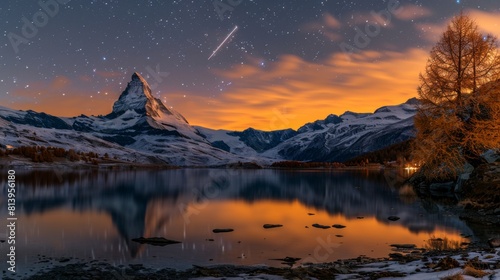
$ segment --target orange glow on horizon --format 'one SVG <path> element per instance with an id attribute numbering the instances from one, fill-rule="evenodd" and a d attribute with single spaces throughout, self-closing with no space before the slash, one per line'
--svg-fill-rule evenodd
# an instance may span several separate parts
<path id="1" fill-rule="evenodd" d="M 321 63 L 312 63 L 291 55 L 284 56 L 266 68 L 261 68 L 256 61 L 250 64 L 235 66 L 232 71 L 217 70 L 216 74 L 232 82 L 233 86 L 216 98 L 203 97 L 184 92 L 173 92 L 161 94 L 167 98 L 168 107 L 172 107 L 186 117 L 190 124 L 216 129 L 241 130 L 251 127 L 262 130 L 272 130 L 290 128 L 296 129 L 308 122 L 323 119 L 330 114 L 341 114 L 346 111 L 371 112 L 382 106 L 399 104 L 416 95 L 416 90 L 418 73 L 425 65 L 427 51 L 412 49 L 405 53 L 368 51 L 352 55 L 336 54 Z M 31 88 L 42 88 L 41 94 L 34 93 L 35 89 L 24 89 L 18 92 L 19 97 L 39 96 L 35 102 L 17 102 L 12 106 L 16 109 L 30 109 L 44 112 L 58 116 L 74 116 L 82 114 L 104 115 L 111 112 L 112 105 L 122 91 L 115 88 L 102 89 L 101 93 L 90 97 L 86 94 L 73 94 L 71 98 L 45 93 L 70 91 L 71 82 L 63 78 L 59 78 L 47 86 L 36 86 Z M 82 104 L 86 104 L 93 110 L 81 112 Z M 113 93 L 105 96 L 103 92 Z M 185 99 L 185 95 L 193 96 Z"/>
<path id="2" fill-rule="evenodd" d="M 396 51 L 382 51 L 364 50 L 358 53 L 349 55 L 333 52 L 338 51 L 338 45 L 332 42 L 332 56 L 317 62 L 307 61 L 295 55 L 283 55 L 275 61 L 268 61 L 265 66 L 260 65 L 260 58 L 249 57 L 244 64 L 235 64 L 227 69 L 212 70 L 216 76 L 233 84 L 222 92 L 213 92 L 214 97 L 208 97 L 207 92 L 200 94 L 196 92 L 164 90 L 160 95 L 167 98 L 167 107 L 171 107 L 186 117 L 190 124 L 216 129 L 241 130 L 251 127 L 265 131 L 289 128 L 296 129 L 308 122 L 323 119 L 330 114 L 341 114 L 346 111 L 363 112 L 372 112 L 382 106 L 400 104 L 413 97 L 417 96 L 418 74 L 424 70 L 429 54 L 430 46 L 434 45 L 446 27 L 448 20 L 434 24 L 416 23 L 415 36 L 424 36 L 430 45 L 422 47 L 398 50 L 396 45 L 386 41 L 387 48 Z M 17 90 L 12 96 L 18 98 L 3 106 L 26 110 L 30 109 L 58 116 L 67 116 L 107 114 L 111 112 L 112 106 L 125 86 L 112 83 L 100 89 L 100 93 L 93 94 L 79 90 L 78 83 L 92 83 L 90 76 L 82 76 L 76 81 L 71 81 L 63 76 L 58 76 L 49 85 L 45 82 L 35 82 L 28 88 Z M 487 12 L 471 9 L 466 12 L 475 19 L 481 30 L 499 36 L 498 12 Z M 410 5 L 405 8 L 405 12 L 398 15 L 402 21 L 429 15 L 431 11 Z M 335 29 L 340 23 L 331 15 L 325 14 L 322 20 L 312 25 L 323 24 Z M 99 76 L 109 78 L 121 77 L 124 73 L 97 71 Z M 169 87 L 167 79 L 162 86 Z"/>

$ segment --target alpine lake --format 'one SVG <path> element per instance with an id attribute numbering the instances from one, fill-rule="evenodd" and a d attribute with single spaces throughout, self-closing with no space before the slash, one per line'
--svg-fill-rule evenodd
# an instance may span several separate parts
<path id="1" fill-rule="evenodd" d="M 62 263 L 74 261 L 104 261 L 114 265 L 141 264 L 147 267 L 186 269 L 194 265 L 213 265 L 218 264 L 283 266 L 310 262 L 321 263 L 365 255 L 371 257 L 386 257 L 397 249 L 393 244 L 413 244 L 418 248 L 428 248 L 436 240 L 447 242 L 452 246 L 459 246 L 476 238 L 472 229 L 455 215 L 436 203 L 418 198 L 410 187 L 401 183 L 411 174 L 405 170 L 287 170 L 265 169 L 253 170 L 229 169 L 112 170 L 17 170 L 16 175 L 17 190 L 16 203 L 16 265 L 19 275 L 42 268 L 51 260 Z M 141 237 L 160 237 L 177 242 L 171 244 L 151 244 L 132 241 Z M 8 248 L 4 231 L 0 232 L 0 251 L 5 252 Z M 0 205 L 2 221 L 7 221 L 7 205 Z M 294 258 L 292 264 L 286 262 L 287 258 Z M 229 232 L 213 232 L 218 229 Z"/>

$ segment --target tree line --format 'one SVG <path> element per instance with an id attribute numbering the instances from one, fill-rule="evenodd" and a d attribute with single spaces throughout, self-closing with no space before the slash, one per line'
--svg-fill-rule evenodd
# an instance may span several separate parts
<path id="1" fill-rule="evenodd" d="M 110 159 L 109 155 L 106 153 L 102 156 L 94 152 L 86 152 L 76 151 L 73 149 L 67 149 L 55 147 L 33 146 L 20 146 L 13 149 L 8 149 L 6 150 L 0 149 L 0 156 L 4 157 L 5 156 L 13 155 L 22 156 L 26 158 L 30 158 L 33 162 L 37 163 L 46 162 L 54 162 L 58 158 L 62 159 L 66 159 L 73 162 L 82 161 L 88 163 L 97 164 L 99 159 Z"/>
<path id="2" fill-rule="evenodd" d="M 366 153 L 362 155 L 355 157 L 343 163 L 348 166 L 365 166 L 371 163 L 383 164 L 387 164 L 391 162 L 395 162 L 399 166 L 403 166 L 408 163 L 412 161 L 412 154 L 413 138 L 399 143 L 394 144 L 382 149 Z"/>

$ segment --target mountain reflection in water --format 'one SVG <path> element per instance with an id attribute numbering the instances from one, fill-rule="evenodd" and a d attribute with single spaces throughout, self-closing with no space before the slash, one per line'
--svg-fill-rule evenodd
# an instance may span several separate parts
<path id="1" fill-rule="evenodd" d="M 19 222 L 18 237 L 21 241 L 19 254 L 23 255 L 27 266 L 35 261 L 38 254 L 54 257 L 75 257 L 85 259 L 105 259 L 116 264 L 132 262 L 173 267 L 188 267 L 192 264 L 210 264 L 221 263 L 281 265 L 272 258 L 297 257 L 310 261 L 323 262 L 344 258 L 356 257 L 362 254 L 375 257 L 388 256 L 390 243 L 413 243 L 422 247 L 431 236 L 461 241 L 460 234 L 472 234 L 471 230 L 458 217 L 445 213 L 437 205 L 411 197 L 411 190 L 398 184 L 399 174 L 380 171 L 333 171 L 311 170 L 306 171 L 203 169 L 180 169 L 176 170 L 118 171 L 92 170 L 74 172 L 34 171 L 17 171 L 18 193 L 17 201 Z M 161 247 L 135 243 L 131 239 L 141 237 L 164 237 L 183 243 Z M 325 225 L 341 224 L 347 227 L 342 229 L 320 229 L 312 227 L 314 223 Z M 215 228 L 233 228 L 235 232 L 218 234 L 211 232 Z M 263 229 L 262 225 L 267 223 L 284 225 L 279 228 Z M 400 220 L 393 222 L 386 218 L 392 215 L 399 216 Z"/>

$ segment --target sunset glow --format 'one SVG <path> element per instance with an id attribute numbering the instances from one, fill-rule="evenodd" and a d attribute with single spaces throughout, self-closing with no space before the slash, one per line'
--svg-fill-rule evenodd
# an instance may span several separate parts
<path id="1" fill-rule="evenodd" d="M 168 46 L 160 55 L 154 46 L 138 47 L 133 40 L 121 44 L 119 49 L 106 47 L 109 43 L 99 37 L 104 47 L 91 54 L 77 47 L 76 52 L 85 52 L 88 57 L 66 56 L 52 59 L 55 63 L 78 65 L 92 57 L 93 63 L 70 72 L 52 70 L 51 74 L 44 72 L 40 59 L 47 54 L 41 48 L 45 41 L 31 47 L 20 46 L 19 57 L 23 58 L 24 71 L 4 67 L 0 88 L 5 93 L 0 96 L 1 105 L 16 109 L 40 111 L 59 116 L 110 114 L 113 103 L 124 89 L 133 71 L 141 72 L 152 86 L 154 94 L 166 104 L 184 115 L 191 124 L 218 129 L 241 130 L 251 127 L 263 130 L 298 128 L 308 122 L 323 119 L 330 114 L 341 114 L 346 111 L 371 112 L 382 106 L 399 104 L 417 95 L 418 74 L 423 70 L 430 50 L 455 12 L 462 8 L 474 18 L 483 30 L 498 36 L 499 12 L 485 7 L 452 6 L 443 11 L 438 4 L 428 6 L 401 3 L 400 7 L 382 22 L 385 6 L 373 6 L 370 10 L 359 8 L 346 18 L 344 14 L 336 14 L 326 8 L 314 18 L 300 20 L 293 33 L 294 42 L 290 45 L 291 37 L 282 42 L 277 40 L 270 55 L 257 51 L 253 44 L 270 46 L 273 41 L 256 38 L 252 45 L 249 40 L 259 31 L 254 26 L 240 24 L 238 32 L 229 33 L 235 25 L 212 32 L 207 29 L 204 34 L 206 45 L 199 39 L 195 40 L 197 33 L 186 37 L 187 47 L 198 47 L 198 53 L 183 54 L 179 57 L 171 53 L 176 52 L 166 36 L 150 37 L 151 42 L 160 41 Z M 358 38 L 353 29 L 370 25 L 377 35 L 368 38 L 367 47 L 360 47 L 358 52 L 344 52 L 340 47 L 343 42 L 354 46 Z M 220 53 L 208 62 L 206 58 L 223 39 L 227 40 Z M 129 59 L 119 55 L 121 49 L 125 50 L 131 48 L 141 55 Z M 48 25 L 46 31 L 58 30 L 56 26 Z M 59 15 L 61 20 L 72 13 Z"/>

